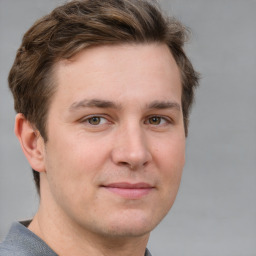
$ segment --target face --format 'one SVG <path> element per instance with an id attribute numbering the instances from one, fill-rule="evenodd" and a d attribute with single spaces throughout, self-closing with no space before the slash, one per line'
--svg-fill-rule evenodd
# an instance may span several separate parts
<path id="1" fill-rule="evenodd" d="M 146 44 L 101 46 L 83 50 L 71 60 L 60 61 L 55 68 L 55 81 L 57 85 L 57 90 L 53 98 L 49 111 L 47 125 L 48 140 L 44 147 L 44 172 L 41 181 L 41 195 L 43 203 L 57 214 L 58 220 L 64 220 L 78 226 L 86 231 L 101 235 L 126 236 L 138 236 L 147 234 L 156 226 L 167 213 L 174 202 L 180 182 L 184 162 L 185 146 L 185 140 L 182 109 L 181 104 L 181 83 L 179 70 L 167 46 L 160 44 Z"/>

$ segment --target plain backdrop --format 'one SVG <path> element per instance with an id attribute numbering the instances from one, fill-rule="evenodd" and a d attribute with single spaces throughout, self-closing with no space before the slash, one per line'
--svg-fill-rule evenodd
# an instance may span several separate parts
<path id="1" fill-rule="evenodd" d="M 174 15 L 191 29 L 192 35 L 190 42 L 186 46 L 187 52 L 195 67 L 201 74 L 201 84 L 196 94 L 196 103 L 192 111 L 189 135 L 187 142 L 187 160 L 179 193 L 172 210 L 152 234 L 148 245 L 153 255 L 198 256 L 256 256 L 256 250 L 256 63 L 256 0 L 161 0 L 161 4 L 166 13 Z M 47 13 L 63 1 L 53 0 L 0 0 L 0 146 L 0 241 L 4 237 L 12 221 L 31 218 L 35 214 L 38 203 L 38 199 L 34 186 L 30 168 L 13 133 L 14 119 L 13 101 L 8 88 L 7 77 L 23 35 L 36 19 Z"/>

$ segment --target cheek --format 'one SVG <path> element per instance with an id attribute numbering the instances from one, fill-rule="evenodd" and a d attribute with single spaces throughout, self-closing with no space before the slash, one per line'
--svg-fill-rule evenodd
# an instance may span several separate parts
<path id="1" fill-rule="evenodd" d="M 155 143 L 154 153 L 156 160 L 156 164 L 161 165 L 164 170 L 177 170 L 182 169 L 185 163 L 185 138 L 181 137 L 175 137 L 177 138 L 173 138 L 167 139 L 163 141 L 159 141 L 157 144 Z"/>
<path id="2" fill-rule="evenodd" d="M 76 211 L 79 211 L 82 206 L 80 201 L 84 201 L 92 195 L 90 194 L 91 188 L 91 178 L 92 172 L 89 171 L 92 164 L 91 162 L 87 160 L 82 151 L 79 147 L 71 147 L 71 144 L 58 148 L 55 143 L 55 147 L 48 150 L 47 169 L 47 181 L 49 185 L 50 192 L 56 203 L 67 212 L 69 212 L 72 210 L 68 208 L 72 208 Z"/>
<path id="3" fill-rule="evenodd" d="M 46 146 L 46 167 L 47 177 L 50 187 L 58 192 L 59 191 L 69 191 L 69 193 L 72 193 L 73 187 L 77 186 L 76 181 L 80 178 L 82 172 L 85 167 L 81 161 L 82 152 L 80 152 L 79 144 L 77 144 L 75 140 L 70 137 L 63 136 L 60 134 L 54 134 L 54 136 L 49 137 L 49 140 Z"/>
<path id="4" fill-rule="evenodd" d="M 179 187 L 183 169 L 185 162 L 185 139 L 179 138 L 171 139 L 169 143 L 159 143 L 157 148 L 157 152 L 155 157 L 156 159 L 155 163 L 156 163 L 162 182 L 163 188 L 167 197 L 171 195 L 171 197 L 175 197 Z"/>
<path id="5" fill-rule="evenodd" d="M 163 218 L 168 212 L 174 203 L 179 187 L 180 183 L 185 160 L 185 140 L 176 140 L 172 139 L 174 140 L 170 140 L 170 143 L 159 143 L 157 149 L 157 155 L 155 154 L 156 161 L 155 162 L 157 166 L 158 174 L 160 179 L 159 186 L 159 190 L 158 207 L 155 207 L 157 215 L 161 215 Z"/>
<path id="6" fill-rule="evenodd" d="M 103 140 L 99 141 L 91 135 L 91 138 L 83 136 L 82 134 L 76 134 L 76 136 L 66 136 L 59 134 L 58 135 L 52 136 L 47 145 L 46 152 L 48 157 L 46 157 L 46 163 L 47 167 L 46 170 L 49 170 L 49 174 L 51 179 L 60 186 L 63 184 L 71 190 L 73 186 L 77 191 L 80 185 L 84 187 L 86 182 L 92 184 L 94 179 L 96 178 L 100 170 L 106 162 L 108 151 Z"/>

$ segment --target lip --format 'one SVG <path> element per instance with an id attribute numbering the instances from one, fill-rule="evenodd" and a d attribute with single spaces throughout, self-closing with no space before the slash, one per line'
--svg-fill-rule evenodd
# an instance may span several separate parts
<path id="1" fill-rule="evenodd" d="M 139 199 L 149 194 L 154 188 L 153 186 L 147 183 L 142 182 L 138 183 L 131 183 L 125 182 L 122 182 L 118 183 L 113 183 L 101 186 L 105 189 L 111 192 L 124 198 L 131 199 Z"/>

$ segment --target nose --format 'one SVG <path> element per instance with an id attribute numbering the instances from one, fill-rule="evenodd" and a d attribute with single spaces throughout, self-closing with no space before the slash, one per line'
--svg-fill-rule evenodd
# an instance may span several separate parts
<path id="1" fill-rule="evenodd" d="M 117 133 L 114 140 L 114 144 L 112 152 L 112 160 L 116 165 L 121 166 L 126 166 L 132 170 L 137 170 L 146 166 L 152 159 L 152 157 L 146 137 L 145 130 L 143 133 L 143 128 L 139 127 L 132 127 L 123 129 Z"/>

